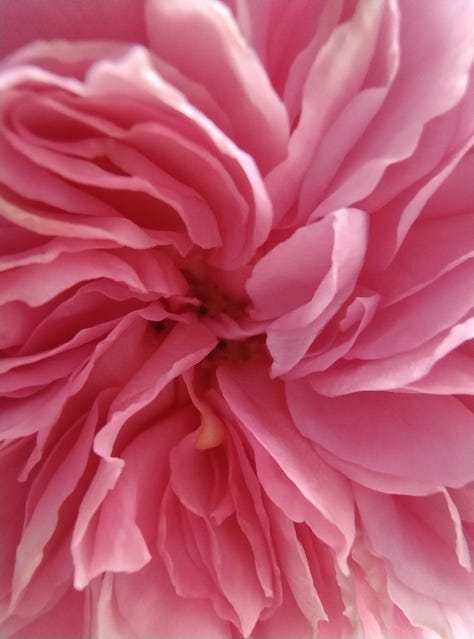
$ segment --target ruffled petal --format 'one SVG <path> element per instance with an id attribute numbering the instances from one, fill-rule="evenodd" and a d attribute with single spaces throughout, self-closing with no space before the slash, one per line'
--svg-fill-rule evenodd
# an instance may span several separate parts
<path id="1" fill-rule="evenodd" d="M 285 383 L 288 404 L 293 420 L 299 430 L 319 446 L 342 459 L 376 471 L 393 474 L 403 478 L 409 478 L 434 486 L 461 486 L 472 480 L 474 473 L 472 462 L 474 455 L 474 416 L 456 397 L 443 397 L 395 393 L 357 393 L 331 399 L 315 393 L 308 381 L 299 380 Z M 450 423 L 450 428 L 446 430 L 446 423 Z M 448 448 L 451 455 L 445 455 Z"/>

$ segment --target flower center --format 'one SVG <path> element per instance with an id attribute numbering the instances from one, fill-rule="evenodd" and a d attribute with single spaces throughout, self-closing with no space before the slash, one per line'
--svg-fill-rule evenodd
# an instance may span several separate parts
<path id="1" fill-rule="evenodd" d="M 196 367 L 209 383 L 218 364 L 246 362 L 268 356 L 264 333 L 257 333 L 261 328 L 257 324 L 254 331 L 248 316 L 249 301 L 242 287 L 235 286 L 235 296 L 227 291 L 227 280 L 225 280 L 226 291 L 209 276 L 204 267 L 199 268 L 194 265 L 193 269 L 183 268 L 182 272 L 188 281 L 189 286 L 186 297 L 167 300 L 166 306 L 175 315 L 181 313 L 192 313 L 197 321 L 202 321 L 216 336 L 218 341 L 215 347 Z M 153 329 L 159 334 L 163 334 L 171 329 L 174 319 L 170 318 L 152 322 Z"/>
<path id="2" fill-rule="evenodd" d="M 246 339 L 234 340 L 219 339 L 218 343 L 204 361 L 213 367 L 219 363 L 230 362 L 246 362 L 261 356 L 266 352 L 265 335 L 261 334 L 259 335 L 250 337 Z"/>
<path id="3" fill-rule="evenodd" d="M 184 274 L 189 283 L 191 295 L 200 300 L 201 304 L 198 308 L 198 315 L 202 317 L 206 316 L 214 318 L 222 314 L 225 314 L 235 319 L 241 318 L 245 316 L 247 311 L 247 306 L 245 302 L 237 300 L 233 298 L 222 290 L 218 285 L 208 278 L 201 278 L 189 271 L 184 271 Z"/>

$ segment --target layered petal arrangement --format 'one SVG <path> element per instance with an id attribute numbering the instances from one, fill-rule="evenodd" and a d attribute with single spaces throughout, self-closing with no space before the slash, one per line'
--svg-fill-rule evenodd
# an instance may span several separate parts
<path id="1" fill-rule="evenodd" d="M 2 116 L 0 326 L 1 449 L 1 636 L 18 639 L 473 639 L 474 627 L 474 0 L 463 0 L 145 0 L 2 0 L 3 55 L 0 66 Z"/>

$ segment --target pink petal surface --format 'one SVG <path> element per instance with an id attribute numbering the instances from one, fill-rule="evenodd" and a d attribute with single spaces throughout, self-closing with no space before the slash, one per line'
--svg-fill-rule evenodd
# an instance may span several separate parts
<path id="1" fill-rule="evenodd" d="M 473 0 L 434 0 L 429 6 L 397 0 L 140 0 L 136 2 L 77 0 L 2 0 L 0 11 L 3 30 L 1 62 L 0 280 L 1 518 L 0 634 L 11 639 L 91 638 L 340 639 L 469 639 L 473 636 L 474 494 L 474 275 L 473 271 L 474 9 Z"/>
<path id="2" fill-rule="evenodd" d="M 262 469 L 257 466 L 260 480 L 280 508 L 294 510 L 295 520 L 305 520 L 339 551 L 343 563 L 345 556 L 345 551 L 353 535 L 353 526 L 351 497 L 347 484 L 319 459 L 316 451 L 305 441 L 294 436 L 294 427 L 284 407 L 281 397 L 282 388 L 265 379 L 260 370 L 246 370 L 232 373 L 223 369 L 219 375 L 220 384 L 225 398 L 251 437 L 251 441 Z M 269 412 L 275 416 L 273 425 L 268 424 L 265 415 Z M 304 471 L 304 464 L 312 468 L 312 472 Z M 285 484 L 285 475 L 292 481 Z M 314 472 L 315 466 L 319 472 Z"/>
<path id="3" fill-rule="evenodd" d="M 313 392 L 308 382 L 286 382 L 286 391 L 291 413 L 298 428 L 315 443 L 349 461 L 355 462 L 365 467 L 437 485 L 461 486 L 472 480 L 474 469 L 472 464 L 474 440 L 473 421 L 472 413 L 455 397 L 432 397 L 409 394 L 367 393 L 363 395 L 354 394 L 334 399 L 318 395 Z M 459 441 L 449 449 L 456 450 L 456 458 L 445 456 L 448 438 Z M 448 432 L 443 426 L 448 419 L 451 425 Z M 425 453 L 426 449 L 431 451 L 429 457 Z"/>
<path id="4" fill-rule="evenodd" d="M 374 552 L 387 558 L 390 562 L 397 577 L 416 591 L 429 596 L 434 587 L 441 602 L 453 602 L 464 597 L 468 600 L 467 594 L 473 587 L 472 576 L 449 558 L 449 547 L 440 540 L 438 535 L 429 527 L 424 528 L 424 523 L 416 506 L 409 503 L 409 499 L 381 498 L 367 489 L 360 488 L 355 491 L 357 505 L 365 522 L 365 529 Z M 388 546 L 385 531 L 387 523 L 393 532 Z"/>
<path id="5" fill-rule="evenodd" d="M 274 359 L 273 369 L 276 376 L 286 372 L 300 360 L 317 334 L 352 291 L 364 255 L 367 220 L 363 212 L 354 210 L 341 210 L 321 221 L 300 229 L 289 239 L 275 248 L 260 261 L 246 286 L 255 305 L 254 316 L 258 319 L 269 319 L 275 317 L 268 330 L 268 347 Z M 274 280 L 276 291 L 268 287 L 269 273 L 275 272 L 278 267 L 282 275 Z M 306 275 L 310 269 L 316 278 L 309 281 Z M 299 257 L 289 260 L 290 253 Z M 358 238 L 357 243 L 352 241 L 354 234 Z M 346 248 L 351 241 L 350 250 Z M 259 305 L 265 310 L 260 311 Z"/>
<path id="6" fill-rule="evenodd" d="M 269 175 L 268 184 L 273 200 L 278 203 L 278 216 L 280 219 L 295 195 L 310 161 L 313 150 L 320 140 L 323 132 L 337 115 L 345 103 L 360 89 L 367 71 L 375 46 L 378 28 L 384 8 L 382 3 L 376 2 L 360 3 L 352 20 L 334 30 L 330 38 L 317 55 L 307 77 L 302 98 L 303 110 L 299 122 L 291 137 L 288 158 Z M 315 110 L 316 96 L 323 93 L 327 96 L 324 105 Z M 353 66 L 353 59 L 357 59 L 357 67 Z M 288 179 L 292 186 L 288 188 Z"/>
<path id="7" fill-rule="evenodd" d="M 133 6 L 125 0 L 118 0 L 112 13 L 105 7 L 98 8 L 91 0 L 67 1 L 63 4 L 62 10 L 58 13 L 56 3 L 50 0 L 27 0 L 19 5 L 13 0 L 6 0 L 2 5 L 1 17 L 4 24 L 11 24 L 12 28 L 5 31 L 2 49 L 2 53 L 7 53 L 37 39 L 53 40 L 59 38 L 69 40 L 83 40 L 106 39 L 120 40 L 133 43 L 138 38 L 143 40 L 145 36 L 142 1 L 137 2 Z"/>
<path id="8" fill-rule="evenodd" d="M 230 119 L 234 134 L 241 147 L 249 151 L 265 171 L 283 157 L 288 137 L 286 112 L 275 94 L 264 69 L 255 54 L 242 37 L 224 6 L 207 0 L 202 1 L 164 0 L 157 2 L 149 0 L 147 4 L 147 26 L 152 50 L 175 66 L 186 75 L 204 84 Z M 179 46 L 171 34 L 178 29 L 182 38 L 192 37 L 195 42 L 195 50 Z M 260 144 L 260 136 L 269 138 L 270 143 Z"/>
<path id="9" fill-rule="evenodd" d="M 421 7 L 412 6 L 401 13 L 400 39 L 398 45 L 401 51 L 400 68 L 389 98 L 358 147 L 351 153 L 349 161 L 342 166 L 338 183 L 333 185 L 333 194 L 316 209 L 317 216 L 340 205 L 341 200 L 354 202 L 365 196 L 373 189 L 387 166 L 412 154 L 420 137 L 425 123 L 453 107 L 466 89 L 473 52 L 473 7 L 471 2 L 465 1 L 455 5 L 441 3 L 437 10 L 426 16 Z M 414 39 L 414 26 L 419 19 L 423 19 L 422 41 L 418 36 Z M 418 69 L 416 75 L 408 71 L 414 68 Z M 448 23 L 453 27 L 448 30 L 444 27 Z"/>

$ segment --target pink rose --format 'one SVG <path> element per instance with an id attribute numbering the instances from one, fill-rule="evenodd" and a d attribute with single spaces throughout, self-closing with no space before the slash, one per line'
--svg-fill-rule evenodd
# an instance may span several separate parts
<path id="1" fill-rule="evenodd" d="M 1 273 L 2 511 L 2 637 L 17 639 L 337 639 L 341 638 L 470 639 L 474 636 L 474 149 L 474 0 L 292 0 L 2 0 L 3 56 L 0 67 L 2 102 L 2 269 Z"/>

